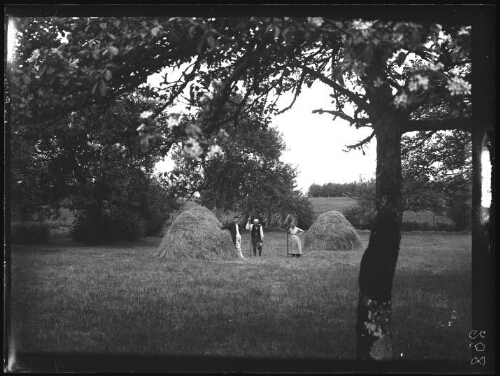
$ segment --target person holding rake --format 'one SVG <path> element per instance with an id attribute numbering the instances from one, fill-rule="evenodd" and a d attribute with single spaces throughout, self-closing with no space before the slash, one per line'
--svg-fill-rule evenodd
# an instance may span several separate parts
<path id="1" fill-rule="evenodd" d="M 290 250 L 291 248 L 290 254 L 294 257 L 299 257 L 302 255 L 301 242 L 299 235 L 301 235 L 304 231 L 296 226 L 295 222 L 293 221 L 292 221 L 288 230 L 288 231 L 290 235 Z"/>

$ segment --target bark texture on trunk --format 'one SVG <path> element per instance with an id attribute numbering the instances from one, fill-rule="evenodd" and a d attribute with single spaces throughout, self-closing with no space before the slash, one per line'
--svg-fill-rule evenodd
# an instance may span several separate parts
<path id="1" fill-rule="evenodd" d="M 368 246 L 364 253 L 361 261 L 359 279 L 358 315 L 356 326 L 357 344 L 357 357 L 361 359 L 384 360 L 392 359 L 393 355 L 390 325 L 391 321 L 391 298 L 393 279 L 399 252 L 401 233 L 402 202 L 401 191 L 402 180 L 401 165 L 401 134 L 398 127 L 399 119 L 395 116 L 388 116 L 384 119 L 380 119 L 380 123 L 375 126 L 377 141 L 376 194 L 376 217 L 372 227 Z"/>

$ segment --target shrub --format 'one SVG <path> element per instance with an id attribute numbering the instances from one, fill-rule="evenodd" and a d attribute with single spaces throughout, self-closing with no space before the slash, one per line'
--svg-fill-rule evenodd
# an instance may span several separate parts
<path id="1" fill-rule="evenodd" d="M 403 221 L 401 225 L 401 230 L 404 231 L 416 231 L 419 224 L 418 222 L 414 221 Z"/>
<path id="2" fill-rule="evenodd" d="M 168 215 L 160 216 L 152 218 L 146 221 L 146 231 L 145 235 L 148 236 L 157 236 L 160 231 L 165 223 L 165 222 L 168 217 L 169 213 L 167 213 Z"/>
<path id="3" fill-rule="evenodd" d="M 16 244 L 43 244 L 48 242 L 50 232 L 49 227 L 45 224 L 40 223 L 36 222 L 22 222 L 18 223 L 13 223 L 11 227 L 11 243 Z"/>
<path id="4" fill-rule="evenodd" d="M 375 209 L 372 201 L 366 200 L 359 200 L 355 206 L 345 209 L 343 213 L 345 217 L 355 228 L 360 229 L 371 229 L 371 223 L 373 222 L 375 215 Z"/>
<path id="5" fill-rule="evenodd" d="M 172 200 L 168 198 L 156 197 L 156 201 L 151 198 L 145 206 L 141 208 L 141 217 L 146 219 L 144 219 L 144 234 L 140 236 L 156 236 L 160 232 L 164 225 L 166 220 L 168 219 L 172 211 L 178 208 L 180 206 L 175 204 Z M 141 222 L 143 221 L 141 218 Z"/>
<path id="6" fill-rule="evenodd" d="M 459 231 L 470 230 L 471 228 L 471 207 L 469 202 L 463 201 L 450 206 L 448 213 L 449 218 L 454 222 L 455 226 L 455 230 Z"/>
<path id="7" fill-rule="evenodd" d="M 451 224 L 443 223 L 439 223 L 439 222 L 434 225 L 432 225 L 426 222 L 422 223 L 414 221 L 407 221 L 402 223 L 401 230 L 404 231 L 455 231 L 455 226 Z"/>
<path id="8" fill-rule="evenodd" d="M 435 229 L 437 231 L 448 231 L 450 232 L 455 231 L 455 227 L 453 224 L 443 223 L 438 222 L 437 224 L 436 222 Z"/>
<path id="9" fill-rule="evenodd" d="M 78 216 L 71 229 L 71 236 L 74 241 L 79 242 L 83 242 L 89 244 L 98 244 L 112 242 L 120 240 L 134 241 L 140 237 L 146 235 L 147 227 L 146 221 L 141 219 L 135 214 L 128 213 L 128 215 L 116 216 L 111 216 L 107 214 L 102 214 L 98 220 L 95 219 L 91 220 L 86 214 Z"/>
<path id="10" fill-rule="evenodd" d="M 112 236 L 112 234 L 108 216 L 103 216 L 97 221 L 90 220 L 86 215 L 79 215 L 74 222 L 71 228 L 70 233 L 73 240 L 77 242 L 83 242 L 89 244 L 98 244 L 102 242 L 109 241 Z"/>
<path id="11" fill-rule="evenodd" d="M 116 230 L 118 230 L 118 240 L 124 239 L 128 241 L 134 241 L 141 237 L 146 236 L 147 228 L 147 221 L 141 218 L 135 213 L 129 213 L 126 215 L 112 218 L 111 221 L 113 227 L 117 227 Z"/>
<path id="12" fill-rule="evenodd" d="M 418 231 L 430 231 L 434 230 L 434 226 L 426 222 L 423 222 L 419 224 L 419 228 Z"/>
<path id="13" fill-rule="evenodd" d="M 180 203 L 166 191 L 158 180 L 153 179 L 152 181 L 143 188 L 144 197 L 141 203 L 138 214 L 147 221 L 145 236 L 157 236 L 172 212 L 180 208 Z"/>

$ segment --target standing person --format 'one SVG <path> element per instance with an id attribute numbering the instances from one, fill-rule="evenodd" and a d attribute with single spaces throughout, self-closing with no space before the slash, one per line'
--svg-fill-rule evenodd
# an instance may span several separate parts
<path id="1" fill-rule="evenodd" d="M 304 232 L 303 230 L 297 227 L 296 228 L 295 222 L 292 222 L 288 231 L 289 231 L 290 235 L 290 239 L 291 253 L 292 257 L 300 257 L 302 254 L 301 246 L 301 242 L 299 236 L 301 234 Z"/>
<path id="2" fill-rule="evenodd" d="M 235 245 L 235 248 L 238 255 L 241 259 L 245 260 L 245 259 L 242 253 L 241 246 L 241 235 L 239 231 L 239 216 L 234 216 L 233 221 L 234 222 L 224 227 L 223 226 L 223 230 L 229 230 L 231 234 L 232 240 Z"/>
<path id="3" fill-rule="evenodd" d="M 260 224 L 258 219 L 254 219 L 252 226 L 250 223 L 250 218 L 246 226 L 246 229 L 251 231 L 251 236 L 254 256 L 256 256 L 256 251 L 258 248 L 259 252 L 259 256 L 261 257 L 262 252 L 262 248 L 264 236 L 262 225 Z"/>
<path id="4" fill-rule="evenodd" d="M 285 228 L 287 236 L 287 258 L 290 254 L 289 239 L 289 230 L 291 226 L 291 223 L 294 221 L 291 215 L 289 213 L 283 223 L 283 227 Z"/>

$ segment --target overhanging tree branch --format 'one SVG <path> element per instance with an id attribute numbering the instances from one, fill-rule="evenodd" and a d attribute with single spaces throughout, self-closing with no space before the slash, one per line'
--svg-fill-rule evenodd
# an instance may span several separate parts
<path id="1" fill-rule="evenodd" d="M 243 98 L 239 104 L 238 105 L 235 116 L 234 115 L 235 121 L 236 126 L 238 123 L 239 116 L 248 99 L 250 95 L 250 90 L 247 90 Z"/>
<path id="2" fill-rule="evenodd" d="M 371 140 L 375 135 L 375 131 L 372 131 L 372 132 L 369 136 L 357 143 L 353 145 L 349 145 L 343 150 L 347 152 L 354 149 L 361 149 L 362 153 L 363 151 L 363 155 L 365 154 L 363 148 L 367 143 L 371 141 Z"/>
<path id="3" fill-rule="evenodd" d="M 417 131 L 426 131 L 449 130 L 453 130 L 460 129 L 468 132 L 472 131 L 472 117 L 465 117 L 463 118 L 457 118 L 434 120 L 429 119 L 419 120 L 411 120 L 402 126 L 401 131 L 403 133 Z"/>
<path id="4" fill-rule="evenodd" d="M 161 114 L 164 110 L 166 108 L 173 103 L 174 100 L 181 94 L 188 84 L 190 82 L 195 78 L 195 73 L 199 68 L 201 64 L 201 60 L 200 55 L 194 65 L 190 73 L 187 74 L 183 73 L 183 75 L 185 78 L 184 82 L 180 86 L 170 97 L 168 101 L 161 107 L 154 111 L 153 115 L 151 116 L 151 120 L 154 119 Z"/>
<path id="5" fill-rule="evenodd" d="M 340 92 L 342 94 L 346 96 L 359 107 L 367 111 L 368 104 L 364 101 L 356 94 L 347 89 L 346 89 L 334 81 L 330 79 L 322 74 L 306 66 L 298 65 L 301 68 L 307 73 L 316 78 Z"/>
<path id="6" fill-rule="evenodd" d="M 231 92 L 231 87 L 232 83 L 236 81 L 245 73 L 252 63 L 252 59 L 245 56 L 243 61 L 237 66 L 232 73 L 224 83 L 216 100 L 216 104 L 214 113 L 208 120 L 204 128 L 204 132 L 209 134 L 215 130 L 216 126 L 216 120 L 220 115 L 223 109 L 223 105 L 229 97 Z"/>
<path id="7" fill-rule="evenodd" d="M 362 126 L 367 126 L 371 122 L 367 119 L 357 119 L 349 116 L 343 112 L 342 111 L 328 110 L 321 109 L 317 109 L 312 111 L 312 113 L 317 113 L 321 114 L 326 113 L 334 115 L 334 121 L 336 117 L 340 117 L 342 119 L 347 121 L 351 124 L 356 124 L 358 128 Z"/>
<path id="8" fill-rule="evenodd" d="M 292 108 L 292 107 L 296 101 L 301 92 L 302 87 L 304 80 L 305 75 L 303 72 L 299 80 L 296 85 L 294 96 L 294 97 L 291 103 L 286 107 L 281 110 L 278 111 L 277 114 L 281 114 Z"/>

